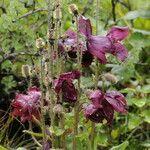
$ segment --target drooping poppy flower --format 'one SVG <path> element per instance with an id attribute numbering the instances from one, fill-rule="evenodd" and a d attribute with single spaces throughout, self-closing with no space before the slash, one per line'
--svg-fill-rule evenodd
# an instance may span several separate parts
<path id="1" fill-rule="evenodd" d="M 84 66 L 88 66 L 92 63 L 93 59 L 93 57 L 87 50 L 85 42 L 79 41 L 78 42 L 79 42 L 77 46 L 77 35 L 76 32 L 72 31 L 73 30 L 69 30 L 65 32 L 66 36 L 66 38 L 62 40 L 59 41 L 59 46 L 58 44 L 59 51 L 63 51 L 67 52 L 67 53 L 69 57 L 74 59 L 77 58 L 77 51 L 81 51 L 80 52 L 82 51 L 82 65 Z"/>
<path id="2" fill-rule="evenodd" d="M 79 79 L 80 77 L 80 72 L 75 70 L 75 71 L 64 73 L 60 75 L 58 79 L 55 79 L 53 83 L 53 87 L 56 93 L 59 95 L 61 91 L 64 101 L 69 102 L 76 102 L 77 98 L 77 90 L 74 85 L 73 82 L 74 79 Z"/>
<path id="3" fill-rule="evenodd" d="M 40 106 L 40 102 L 41 92 L 37 87 L 32 87 L 28 89 L 27 94 L 17 94 L 14 100 L 12 101 L 11 105 L 13 109 L 12 114 L 15 117 L 20 117 L 21 121 L 23 122 L 28 121 L 32 121 L 33 117 L 33 116 L 37 118 L 38 119 L 40 115 L 40 109 L 39 111 Z"/>
<path id="4" fill-rule="evenodd" d="M 129 29 L 126 27 L 122 27 L 114 26 L 106 36 L 93 36 L 92 33 L 92 28 L 90 20 L 84 17 L 85 16 L 80 16 L 79 19 L 79 30 L 81 34 L 85 36 L 87 43 L 87 49 L 89 52 L 90 53 L 97 58 L 100 62 L 104 64 L 107 62 L 106 57 L 106 53 L 110 53 L 116 56 L 119 60 L 123 61 L 127 58 L 128 54 L 128 53 L 127 49 L 119 42 L 126 38 L 129 32 Z"/>
<path id="5" fill-rule="evenodd" d="M 126 113 L 127 111 L 126 107 L 127 107 L 126 101 L 124 97 L 121 93 L 117 92 L 106 92 L 105 94 L 100 91 L 101 90 L 95 90 L 97 91 L 92 91 L 89 96 L 90 101 L 91 99 L 91 104 L 87 105 L 84 109 L 84 113 L 86 117 L 87 118 L 96 123 L 102 122 L 105 118 L 107 120 L 108 124 L 111 124 L 113 120 L 114 111 L 116 111 L 122 113 Z"/>

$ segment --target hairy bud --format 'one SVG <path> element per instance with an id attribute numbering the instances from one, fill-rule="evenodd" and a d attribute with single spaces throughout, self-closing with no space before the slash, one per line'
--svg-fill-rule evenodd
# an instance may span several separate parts
<path id="1" fill-rule="evenodd" d="M 53 109 L 53 111 L 54 113 L 59 115 L 63 114 L 64 111 L 62 105 L 60 104 L 56 104 Z"/>
<path id="2" fill-rule="evenodd" d="M 103 79 L 110 82 L 115 83 L 119 80 L 117 78 L 114 74 L 110 73 L 105 73 L 107 74 L 103 74 Z"/>
<path id="3" fill-rule="evenodd" d="M 42 38 L 38 38 L 37 40 L 36 38 L 36 47 L 39 49 L 44 47 L 45 45 L 45 43 L 43 39 Z"/>
<path id="4" fill-rule="evenodd" d="M 32 72 L 31 74 L 31 66 L 27 65 L 22 65 L 22 66 L 21 70 L 22 74 L 23 77 L 27 77 L 31 76 Z"/>
<path id="5" fill-rule="evenodd" d="M 71 4 L 69 7 L 69 11 L 70 13 L 75 15 L 76 17 L 78 14 L 78 9 L 76 5 L 75 4 Z"/>

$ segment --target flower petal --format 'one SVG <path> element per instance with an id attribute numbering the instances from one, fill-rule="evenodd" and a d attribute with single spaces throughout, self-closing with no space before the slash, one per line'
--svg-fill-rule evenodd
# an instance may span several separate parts
<path id="1" fill-rule="evenodd" d="M 77 91 L 74 86 L 72 82 L 68 80 L 69 81 L 65 80 L 62 84 L 62 95 L 65 101 L 71 102 L 75 102 L 77 99 Z"/>
<path id="2" fill-rule="evenodd" d="M 106 92 L 105 96 L 104 97 L 109 104 L 113 106 L 111 107 L 113 107 L 115 111 L 123 113 L 126 113 L 127 111 L 127 104 L 125 98 L 121 93 L 113 91 L 109 92 Z"/>
<path id="3" fill-rule="evenodd" d="M 79 19 L 78 25 L 79 23 L 79 29 L 80 33 L 87 37 L 89 37 L 92 33 L 92 28 L 90 20 L 84 17 L 85 16 L 80 16 Z"/>
<path id="4" fill-rule="evenodd" d="M 68 37 L 70 39 L 76 39 L 77 35 L 76 32 L 73 31 L 69 29 L 69 31 L 68 29 L 65 33 Z"/>
<path id="5" fill-rule="evenodd" d="M 98 58 L 100 62 L 105 64 L 106 63 L 106 59 L 105 54 L 108 50 L 109 49 L 111 48 L 111 42 L 107 37 L 99 36 L 92 36 L 88 38 L 87 47 L 88 51 L 97 58 Z"/>
<path id="6" fill-rule="evenodd" d="M 94 90 L 96 91 L 92 91 L 89 95 L 89 99 L 92 101 L 93 105 L 97 108 L 101 108 L 103 106 L 101 104 L 103 100 L 103 93 L 99 90 Z"/>
<path id="7" fill-rule="evenodd" d="M 94 108 L 96 107 L 92 104 L 90 104 L 85 107 L 84 108 L 84 114 L 86 117 L 87 118 L 92 121 L 96 123 L 102 122 L 104 118 L 103 111 L 102 113 L 101 109 Z"/>
<path id="8" fill-rule="evenodd" d="M 82 60 L 82 65 L 86 67 L 88 67 L 90 64 L 91 66 L 91 64 L 93 60 L 93 55 L 87 51 L 85 51 L 84 53 L 83 51 Z"/>
<path id="9" fill-rule="evenodd" d="M 111 53 L 116 56 L 119 60 L 124 61 L 128 56 L 128 51 L 125 46 L 124 47 L 121 43 L 117 42 L 113 44 L 112 48 L 112 52 Z"/>
<path id="10" fill-rule="evenodd" d="M 109 32 L 108 31 L 107 37 L 108 37 L 113 41 L 120 41 L 124 39 L 128 36 L 129 32 L 129 28 L 127 27 L 125 27 L 113 26 Z"/>

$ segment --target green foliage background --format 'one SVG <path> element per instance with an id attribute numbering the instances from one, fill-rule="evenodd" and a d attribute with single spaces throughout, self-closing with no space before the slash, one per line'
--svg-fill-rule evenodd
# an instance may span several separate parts
<path id="1" fill-rule="evenodd" d="M 125 43 L 129 51 L 129 56 L 125 63 L 119 63 L 113 56 L 109 57 L 109 64 L 106 65 L 104 72 L 108 70 L 117 76 L 119 82 L 115 85 L 107 84 L 107 89 L 116 89 L 125 94 L 128 101 L 129 109 L 128 115 L 124 116 L 116 114 L 111 133 L 111 144 L 109 143 L 110 137 L 107 136 L 107 129 L 104 125 L 98 124 L 96 130 L 97 133 L 96 142 L 99 146 L 99 149 L 108 148 L 112 147 L 111 150 L 122 150 L 126 149 L 131 150 L 141 150 L 150 148 L 150 48 L 150 0 L 118 0 L 116 7 L 116 24 L 122 26 L 127 26 L 131 28 L 131 33 Z M 27 53 L 36 53 L 35 41 L 39 36 L 46 40 L 47 32 L 47 10 L 46 1 L 42 0 L 1 0 L 0 3 L 0 81 L 4 86 L 3 90 L 8 94 L 17 84 L 13 75 L 17 76 L 21 76 L 21 64 L 31 64 L 33 59 L 29 56 L 19 54 L 22 52 Z M 90 18 L 95 30 L 95 16 L 98 15 L 99 19 L 98 33 L 102 35 L 106 34 L 107 30 L 114 24 L 112 13 L 112 7 L 111 0 L 100 0 L 100 13 L 96 14 L 95 10 L 96 6 L 96 2 L 93 0 L 63 0 L 62 4 L 62 33 L 69 28 L 74 28 L 71 15 L 68 11 L 68 4 L 75 3 L 79 7 L 79 11 L 85 15 L 85 16 Z M 82 124 L 83 129 L 77 138 L 79 142 L 78 149 L 85 149 L 87 135 L 89 128 L 89 124 L 84 125 Z M 83 88 L 88 88 L 92 86 L 93 78 L 91 77 L 81 79 Z M 72 114 L 67 114 L 67 119 L 66 123 L 68 127 L 71 123 Z M 11 59 L 5 59 L 8 55 L 13 53 L 17 55 Z M 69 143 L 71 139 L 67 138 Z M 81 116 L 81 121 L 83 117 Z"/>

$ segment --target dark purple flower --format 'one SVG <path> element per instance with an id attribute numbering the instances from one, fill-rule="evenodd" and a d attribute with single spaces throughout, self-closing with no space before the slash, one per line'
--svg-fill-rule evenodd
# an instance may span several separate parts
<path id="1" fill-rule="evenodd" d="M 117 92 L 107 92 L 104 94 L 99 90 L 95 90 L 97 91 L 92 91 L 89 96 L 89 98 L 92 102 L 84 108 L 84 113 L 86 117 L 87 118 L 96 123 L 101 122 L 105 119 L 107 120 L 108 124 L 111 124 L 113 120 L 114 111 L 120 112 L 121 113 L 125 113 L 127 112 L 126 107 L 127 106 L 126 101 L 124 97 L 121 93 Z"/>
<path id="2" fill-rule="evenodd" d="M 104 97 L 104 98 L 111 106 L 112 104 L 112 108 L 113 107 L 115 111 L 122 113 L 126 113 L 127 111 L 127 104 L 125 98 L 121 93 L 113 91 L 109 92 L 106 92 L 106 93 Z"/>
<path id="3" fill-rule="evenodd" d="M 64 101 L 71 102 L 76 102 L 77 98 L 77 91 L 73 83 L 74 78 L 75 79 L 79 79 L 80 77 L 80 72 L 75 70 L 75 71 L 64 73 L 60 75 L 58 79 L 55 79 L 53 83 L 53 87 L 55 91 L 59 96 L 60 92 L 62 92 L 62 94 Z"/>
<path id="4" fill-rule="evenodd" d="M 77 45 L 77 36 L 76 32 L 72 31 L 73 30 L 69 30 L 64 34 L 66 34 L 66 38 L 62 40 L 61 39 L 58 46 L 59 50 L 59 51 L 63 51 L 67 52 L 67 53 L 69 57 L 74 59 L 77 58 L 77 51 L 78 49 L 81 53 L 82 50 L 82 65 L 87 66 L 88 66 L 92 63 L 93 59 L 93 56 L 87 51 L 86 44 L 83 42 L 79 41 L 78 46 Z"/>
<path id="5" fill-rule="evenodd" d="M 110 53 L 116 56 L 119 60 L 123 61 L 127 58 L 128 54 L 128 53 L 127 49 L 119 42 L 121 41 L 125 38 L 127 37 L 129 30 L 127 27 L 122 27 L 114 26 L 106 36 L 93 36 L 92 33 L 92 29 L 90 20 L 84 17 L 85 16 L 80 16 L 79 19 L 79 29 L 80 33 L 86 37 L 87 45 L 87 50 L 94 56 L 102 63 L 104 64 L 107 62 L 105 54 L 108 53 Z"/>
<path id="6" fill-rule="evenodd" d="M 32 87 L 28 89 L 27 94 L 17 94 L 15 99 L 12 101 L 11 105 L 13 108 L 12 115 L 15 117 L 20 117 L 22 122 L 28 121 L 32 121 L 33 117 L 32 116 L 36 117 L 38 119 L 40 114 L 38 113 L 40 113 L 39 109 L 40 107 L 40 103 L 41 91 L 36 87 Z"/>

